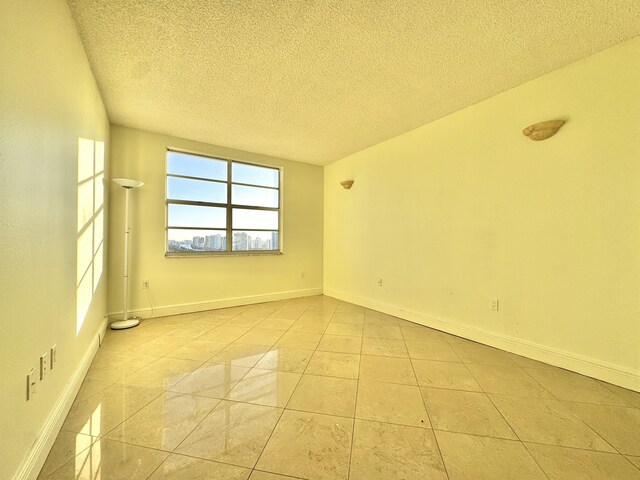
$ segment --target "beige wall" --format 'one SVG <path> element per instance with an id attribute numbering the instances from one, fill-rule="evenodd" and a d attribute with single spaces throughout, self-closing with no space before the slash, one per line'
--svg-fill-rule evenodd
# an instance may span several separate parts
<path id="1" fill-rule="evenodd" d="M 76 333 L 76 243 L 77 237 L 78 139 L 108 141 L 109 124 L 96 84 L 66 4 L 63 0 L 40 1 L 25 0 L 17 2 L 2 2 L 0 21 L 0 167 L 0 303 L 2 307 L 0 351 L 0 478 L 9 479 L 30 461 L 35 461 L 34 450 L 46 451 L 50 445 L 48 435 L 60 425 L 55 421 L 70 399 L 75 395 L 73 380 L 87 355 L 97 347 L 97 334 L 106 311 L 106 280 L 99 283 L 91 306 L 80 331 Z M 58 360 L 54 370 L 37 387 L 37 392 L 30 402 L 25 401 L 26 375 L 30 368 L 37 368 L 39 356 L 55 344 L 58 349 Z"/>
<path id="2" fill-rule="evenodd" d="M 130 307 L 149 317 L 150 299 L 154 307 L 154 316 L 278 298 L 320 293 L 322 288 L 323 167 L 287 161 L 118 126 L 112 126 L 112 178 L 123 177 L 139 179 L 146 184 L 141 189 L 133 191 L 130 278 Z M 284 255 L 278 255 L 181 258 L 165 258 L 165 156 L 167 146 L 205 154 L 283 167 L 283 223 Z M 124 196 L 119 188 L 111 184 L 111 199 L 109 267 L 109 312 L 122 312 L 123 215 Z M 141 286 L 144 279 L 150 280 L 149 299 Z M 306 272 L 300 279 L 300 271 Z"/>
<path id="3" fill-rule="evenodd" d="M 640 38 L 600 53 L 432 123 L 331 164 L 325 168 L 325 258 L 324 263 L 325 293 L 383 310 L 430 325 L 640 389 L 640 190 L 638 181 L 640 172 Z M 555 138 L 535 143 L 520 133 L 530 123 L 562 117 L 568 121 Z M 352 190 L 343 190 L 338 182 L 351 178 L 355 180 Z M 499 312 L 488 310 L 491 297 L 500 298 Z M 376 287 L 377 277 L 383 277 L 383 287 Z"/>

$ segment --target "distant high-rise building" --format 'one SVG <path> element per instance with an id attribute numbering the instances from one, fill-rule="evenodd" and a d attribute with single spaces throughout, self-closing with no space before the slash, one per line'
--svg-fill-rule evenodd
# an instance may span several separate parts
<path id="1" fill-rule="evenodd" d="M 233 237 L 233 251 L 244 251 L 248 250 L 248 240 L 250 240 L 246 232 L 234 232 Z"/>
<path id="2" fill-rule="evenodd" d="M 218 234 L 214 236 L 213 243 L 213 249 L 216 250 L 222 250 L 222 241 L 223 237 L 219 234 Z"/>
<path id="3" fill-rule="evenodd" d="M 215 235 L 210 235 L 205 237 L 204 249 L 210 251 L 218 251 L 222 250 L 222 237 L 219 233 Z"/>
<path id="4" fill-rule="evenodd" d="M 259 237 L 255 237 L 254 239 L 253 237 L 252 248 L 254 250 L 265 250 L 266 246 L 266 241 Z"/>
<path id="5" fill-rule="evenodd" d="M 278 250 L 279 249 L 278 236 L 278 232 L 272 232 L 271 235 L 271 245 L 270 249 L 274 250 Z"/>
<path id="6" fill-rule="evenodd" d="M 200 236 L 194 236 L 191 244 L 192 248 L 200 250 L 204 249 L 205 243 L 205 238 Z"/>

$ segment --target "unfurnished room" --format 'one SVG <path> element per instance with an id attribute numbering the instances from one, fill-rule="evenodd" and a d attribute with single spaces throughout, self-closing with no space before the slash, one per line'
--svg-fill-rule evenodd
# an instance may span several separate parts
<path id="1" fill-rule="evenodd" d="M 0 0 L 0 480 L 640 480 L 640 4 L 637 0 L 491 1 L 399 0 Z"/>

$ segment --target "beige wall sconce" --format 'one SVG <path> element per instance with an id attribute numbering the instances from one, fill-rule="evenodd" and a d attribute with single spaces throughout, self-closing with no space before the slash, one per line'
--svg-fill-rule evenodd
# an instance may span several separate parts
<path id="1" fill-rule="evenodd" d="M 350 189 L 352 186 L 354 182 L 354 180 L 346 180 L 341 182 L 340 182 L 344 189 Z"/>
<path id="2" fill-rule="evenodd" d="M 531 140 L 538 141 L 547 139 L 555 135 L 560 128 L 565 122 L 564 120 L 550 120 L 530 125 L 523 130 L 523 134 L 531 139 Z"/>

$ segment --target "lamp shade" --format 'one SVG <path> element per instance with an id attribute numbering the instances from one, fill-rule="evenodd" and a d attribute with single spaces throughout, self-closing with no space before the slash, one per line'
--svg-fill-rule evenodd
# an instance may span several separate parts
<path id="1" fill-rule="evenodd" d="M 112 180 L 112 181 L 118 185 L 125 188 L 137 188 L 142 186 L 145 184 L 142 182 L 137 180 L 122 178 L 116 178 Z"/>

